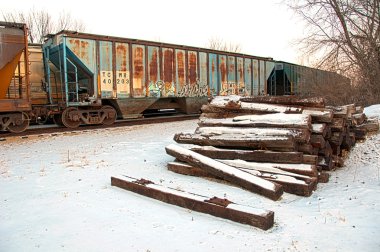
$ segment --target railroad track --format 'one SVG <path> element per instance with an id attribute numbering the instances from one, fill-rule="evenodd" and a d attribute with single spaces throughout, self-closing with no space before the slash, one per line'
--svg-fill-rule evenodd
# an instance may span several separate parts
<path id="1" fill-rule="evenodd" d="M 99 129 L 108 128 L 113 128 L 126 126 L 141 125 L 159 123 L 168 122 L 172 122 L 188 120 L 195 119 L 199 118 L 199 114 L 186 115 L 182 114 L 175 114 L 177 115 L 161 116 L 153 116 L 151 115 L 148 117 L 133 119 L 124 119 L 115 121 L 115 123 L 111 125 L 82 125 L 74 129 L 56 125 L 57 124 L 45 125 L 35 125 L 31 126 L 25 131 L 20 133 L 0 132 L 0 140 L 4 140 L 8 137 L 13 137 L 17 136 L 22 137 L 26 137 L 31 135 L 46 134 L 51 134 L 63 132 L 68 132 L 73 131 L 77 132 L 84 131 Z"/>

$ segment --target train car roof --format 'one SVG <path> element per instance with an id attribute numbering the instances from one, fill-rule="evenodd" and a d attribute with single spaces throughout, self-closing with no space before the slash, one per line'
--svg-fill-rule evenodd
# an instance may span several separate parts
<path id="1" fill-rule="evenodd" d="M 272 57 L 268 57 L 256 56 L 247 54 L 231 52 L 217 50 L 213 49 L 198 47 L 182 45 L 175 44 L 169 43 L 159 42 L 144 40 L 130 38 L 126 38 L 114 36 L 99 35 L 95 34 L 87 33 L 83 33 L 75 31 L 63 30 L 55 34 L 50 34 L 46 37 L 50 38 L 59 35 L 66 35 L 71 37 L 89 39 L 108 41 L 122 42 L 133 43 L 140 43 L 146 45 L 165 47 L 171 48 L 175 48 L 187 50 L 195 50 L 203 52 L 216 53 L 225 55 L 229 56 L 246 57 L 262 60 L 271 61 L 276 61 Z"/>

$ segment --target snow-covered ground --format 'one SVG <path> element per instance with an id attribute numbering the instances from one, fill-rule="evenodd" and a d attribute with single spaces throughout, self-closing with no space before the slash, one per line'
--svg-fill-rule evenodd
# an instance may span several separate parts
<path id="1" fill-rule="evenodd" d="M 165 153 L 165 146 L 174 142 L 172 138 L 175 133 L 195 130 L 197 120 L 118 128 L 43 136 L 31 136 L 26 139 L 10 138 L 0 143 L 0 251 L 193 251 L 380 251 L 379 229 L 380 225 L 380 134 L 371 136 L 363 143 L 356 143 L 344 167 L 332 172 L 330 182 L 326 184 L 320 184 L 311 197 L 301 197 L 285 193 L 281 200 L 275 202 L 239 188 L 201 178 L 179 175 L 166 170 L 166 164 L 174 159 Z M 139 178 L 146 178 L 160 184 L 208 196 L 226 197 L 236 203 L 275 211 L 275 226 L 267 231 L 163 203 L 110 185 L 110 176 L 123 174 Z"/>

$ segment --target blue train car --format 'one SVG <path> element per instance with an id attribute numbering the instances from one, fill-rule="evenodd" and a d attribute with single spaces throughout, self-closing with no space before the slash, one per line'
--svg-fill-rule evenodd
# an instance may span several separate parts
<path id="1" fill-rule="evenodd" d="M 116 117 L 123 118 L 140 117 L 144 111 L 154 109 L 174 109 L 187 113 L 198 113 L 201 105 L 205 104 L 209 96 L 234 94 L 245 95 L 258 95 L 267 93 L 267 83 L 276 65 L 272 58 L 265 58 L 235 53 L 163 43 L 64 31 L 50 37 L 43 46 L 46 82 L 48 87 L 49 100 L 63 111 L 60 120 L 68 127 L 76 127 L 80 124 L 102 123 L 109 124 L 113 122 Z"/>

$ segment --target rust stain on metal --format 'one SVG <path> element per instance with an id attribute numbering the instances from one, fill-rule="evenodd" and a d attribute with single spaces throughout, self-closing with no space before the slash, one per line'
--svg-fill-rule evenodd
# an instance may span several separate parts
<path id="1" fill-rule="evenodd" d="M 195 84 L 197 81 L 197 56 L 196 52 L 189 51 L 188 60 L 189 76 L 189 80 L 190 84 Z"/>
<path id="2" fill-rule="evenodd" d="M 158 80 L 158 51 L 159 50 L 155 49 L 152 51 L 152 55 L 149 64 L 149 77 L 150 81 L 155 82 L 159 81 Z"/>
<path id="3" fill-rule="evenodd" d="M 137 47 L 135 48 L 134 49 L 134 53 L 133 66 L 134 64 L 133 74 L 134 78 L 137 78 L 142 79 L 144 75 L 144 71 L 143 60 L 144 55 L 143 48 L 141 47 Z"/>
<path id="4" fill-rule="evenodd" d="M 163 79 L 165 83 L 165 85 L 171 85 L 171 84 L 173 81 L 173 50 L 171 49 L 163 49 Z M 171 86 L 167 87 L 170 88 L 170 87 Z"/>
<path id="5" fill-rule="evenodd" d="M 181 86 L 185 85 L 185 56 L 183 51 L 177 51 L 177 65 L 178 77 L 178 81 L 180 85 Z"/>
<path id="6" fill-rule="evenodd" d="M 221 83 L 226 83 L 227 81 L 227 70 L 225 57 L 220 57 L 220 65 L 219 65 L 221 76 Z"/>
<path id="7" fill-rule="evenodd" d="M 127 69 L 127 50 L 126 46 L 122 44 L 118 44 L 116 47 L 116 55 L 120 55 L 122 59 L 119 71 L 127 71 L 130 69 Z"/>

